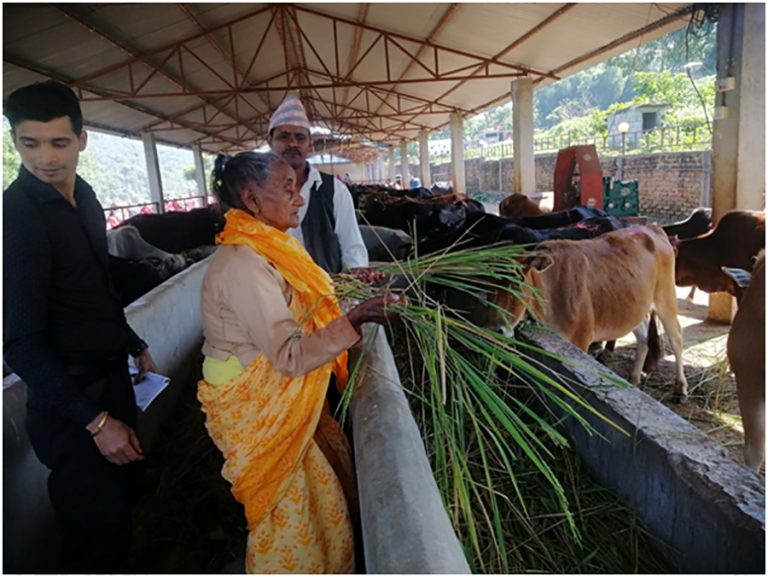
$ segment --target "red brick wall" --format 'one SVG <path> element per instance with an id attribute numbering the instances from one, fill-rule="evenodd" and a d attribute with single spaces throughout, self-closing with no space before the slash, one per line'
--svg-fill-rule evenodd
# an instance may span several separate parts
<path id="1" fill-rule="evenodd" d="M 686 152 L 633 155 L 624 158 L 624 179 L 637 180 L 639 184 L 640 213 L 660 222 L 669 222 L 687 217 L 693 209 L 699 206 L 711 206 L 711 151 L 691 151 Z M 499 161 L 494 160 L 472 159 L 465 162 L 467 188 L 470 193 L 481 193 L 492 199 L 501 198 L 514 191 L 514 162 L 512 158 L 501 159 L 501 186 L 499 186 Z M 550 191 L 553 187 L 553 179 L 556 154 L 535 155 L 536 187 L 538 192 Z M 604 174 L 619 178 L 622 159 L 618 157 L 603 157 L 601 163 Z M 450 164 L 431 165 L 431 174 L 441 180 L 449 180 Z"/>

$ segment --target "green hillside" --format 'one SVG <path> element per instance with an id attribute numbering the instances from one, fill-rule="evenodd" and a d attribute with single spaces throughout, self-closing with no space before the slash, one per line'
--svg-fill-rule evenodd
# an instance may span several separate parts
<path id="1" fill-rule="evenodd" d="M 129 205 L 150 202 L 147 172 L 141 140 L 119 137 L 90 130 L 88 134 L 88 146 L 81 155 L 78 173 L 92 185 L 104 207 Z M 196 196 L 198 193 L 193 171 L 194 163 L 192 151 L 162 145 L 158 145 L 158 154 L 165 198 L 169 199 Z M 4 190 L 15 178 L 19 167 L 18 156 L 13 147 L 8 124 L 4 118 L 3 143 L 3 186 Z M 208 174 L 212 163 L 211 159 L 204 157 Z"/>

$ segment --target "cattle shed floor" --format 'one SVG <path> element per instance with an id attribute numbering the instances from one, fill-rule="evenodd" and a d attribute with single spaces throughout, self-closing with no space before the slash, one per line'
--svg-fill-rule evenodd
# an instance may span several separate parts
<path id="1" fill-rule="evenodd" d="M 665 338 L 665 355 L 659 364 L 659 368 L 644 379 L 641 388 L 722 445 L 736 462 L 744 463 L 743 454 L 744 437 L 736 392 L 735 380 L 727 361 L 726 344 L 730 325 L 708 321 L 707 316 L 709 294 L 697 290 L 693 302 L 685 301 L 690 289 L 678 287 L 678 316 L 683 329 L 685 373 L 689 384 L 689 398 L 686 403 L 676 404 L 671 401 L 675 372 L 674 356 Z M 617 341 L 614 358 L 605 363 L 623 378 L 628 378 L 632 367 L 635 351 L 635 338 L 630 334 Z"/>

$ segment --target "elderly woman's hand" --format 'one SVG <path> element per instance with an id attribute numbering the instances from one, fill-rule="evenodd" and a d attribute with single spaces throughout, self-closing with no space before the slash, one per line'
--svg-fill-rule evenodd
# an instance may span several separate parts
<path id="1" fill-rule="evenodd" d="M 347 313 L 348 319 L 355 329 L 359 330 L 361 324 L 367 322 L 373 322 L 381 324 L 397 316 L 397 312 L 390 307 L 395 304 L 404 305 L 408 302 L 407 297 L 393 294 L 386 294 L 388 295 L 374 297 L 365 301 L 358 305 Z"/>
<path id="2" fill-rule="evenodd" d="M 353 275 L 358 280 L 366 284 L 372 285 L 382 281 L 386 278 L 386 275 L 377 269 L 368 267 L 361 267 L 359 268 L 354 268 L 349 270 L 349 273 Z"/>

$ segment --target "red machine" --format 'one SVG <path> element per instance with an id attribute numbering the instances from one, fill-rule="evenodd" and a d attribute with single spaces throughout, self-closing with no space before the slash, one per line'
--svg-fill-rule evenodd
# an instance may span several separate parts
<path id="1" fill-rule="evenodd" d="M 579 145 L 559 150 L 557 158 L 554 175 L 554 192 L 553 211 L 569 209 L 578 206 L 586 206 L 603 209 L 603 174 L 596 150 L 594 145 Z"/>

